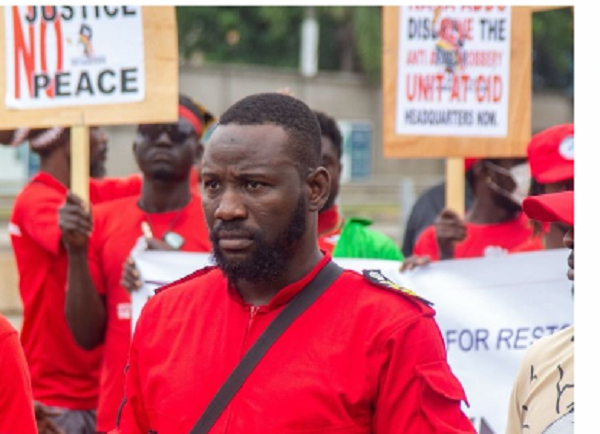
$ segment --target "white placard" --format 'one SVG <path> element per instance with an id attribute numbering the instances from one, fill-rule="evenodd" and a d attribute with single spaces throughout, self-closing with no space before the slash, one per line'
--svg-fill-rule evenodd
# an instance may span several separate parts
<path id="1" fill-rule="evenodd" d="M 85 105 L 136 102 L 144 100 L 145 92 L 144 49 L 142 10 L 140 6 L 116 6 L 5 6 L 6 74 L 6 107 L 10 109 L 34 109 Z"/>
<path id="2" fill-rule="evenodd" d="M 490 6 L 409 6 L 400 8 L 396 133 L 402 135 L 474 137 L 506 137 L 508 129 L 508 114 L 511 32 L 511 8 Z"/>
<path id="3" fill-rule="evenodd" d="M 540 338 L 572 324 L 574 320 L 571 284 L 566 277 L 568 250 L 559 250 L 532 252 L 485 258 L 444 261 L 437 262 L 409 273 L 399 273 L 399 262 L 382 260 L 340 259 L 334 260 L 342 267 L 359 271 L 366 269 L 379 269 L 389 278 L 411 289 L 424 298 L 434 303 L 436 318 L 446 343 L 449 363 L 465 389 L 471 407 L 464 410 L 481 434 L 504 434 L 511 390 L 521 359 L 531 343 Z M 147 251 L 138 250 L 133 255 L 144 282 L 144 287 L 132 295 L 134 325 L 144 304 L 157 287 L 189 274 L 210 262 L 209 254 Z"/>

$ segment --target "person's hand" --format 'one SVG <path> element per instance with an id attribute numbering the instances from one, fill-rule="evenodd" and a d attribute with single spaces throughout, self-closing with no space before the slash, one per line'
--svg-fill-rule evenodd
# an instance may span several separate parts
<path id="1" fill-rule="evenodd" d="M 132 258 L 129 256 L 126 260 L 123 267 L 120 285 L 129 293 L 137 290 L 141 288 L 142 284 L 139 272 Z"/>
<path id="2" fill-rule="evenodd" d="M 92 218 L 90 212 L 86 211 L 84 201 L 73 193 L 68 191 L 66 201 L 59 210 L 59 224 L 62 234 L 62 240 L 67 250 L 82 250 L 87 248 L 87 243 L 92 231 Z"/>
<path id="3" fill-rule="evenodd" d="M 40 404 L 34 401 L 34 407 L 36 423 L 39 434 L 64 434 L 64 432 L 57 427 L 51 420 L 51 416 L 56 416 L 60 413 L 50 411 Z"/>
<path id="4" fill-rule="evenodd" d="M 404 260 L 400 268 L 400 272 L 410 271 L 417 267 L 421 267 L 430 264 L 431 260 L 429 256 L 422 256 L 412 255 Z"/>
<path id="5" fill-rule="evenodd" d="M 141 289 L 142 283 L 139 271 L 136 266 L 134 261 L 130 255 L 124 263 L 122 273 L 120 284 L 128 293 Z M 156 238 L 146 238 L 147 250 L 172 251 L 177 251 L 164 241 Z"/>
<path id="6" fill-rule="evenodd" d="M 465 223 L 457 213 L 449 209 L 444 209 L 438 217 L 435 223 L 436 237 L 440 252 L 440 259 L 450 259 L 454 257 L 455 246 L 466 239 L 467 232 Z"/>

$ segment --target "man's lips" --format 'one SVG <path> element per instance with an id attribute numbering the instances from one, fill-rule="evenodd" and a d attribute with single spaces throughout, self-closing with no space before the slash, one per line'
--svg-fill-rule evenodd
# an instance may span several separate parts
<path id="1" fill-rule="evenodd" d="M 219 246 L 224 250 L 242 250 L 247 248 L 253 243 L 253 239 L 251 235 L 242 233 L 234 233 L 222 232 L 217 235 Z"/>

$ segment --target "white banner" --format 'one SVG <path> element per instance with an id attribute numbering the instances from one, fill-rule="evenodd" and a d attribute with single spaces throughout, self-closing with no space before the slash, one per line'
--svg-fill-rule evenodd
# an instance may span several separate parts
<path id="1" fill-rule="evenodd" d="M 409 6 L 400 8 L 396 132 L 400 135 L 492 137 L 503 137 L 507 136 L 511 35 L 511 7 L 479 6 Z"/>
<path id="2" fill-rule="evenodd" d="M 144 44 L 141 6 L 8 6 L 4 8 L 6 52 L 5 64 L 6 72 L 6 108 L 31 109 L 97 104 L 106 104 L 143 101 L 145 93 Z"/>
<path id="3" fill-rule="evenodd" d="M 379 260 L 335 259 L 341 266 L 358 271 L 365 269 L 380 269 L 387 277 L 411 289 L 424 298 L 434 303 L 436 318 L 446 342 L 449 363 L 466 390 L 470 405 L 465 411 L 472 419 L 480 434 L 504 434 L 511 388 L 521 360 L 528 346 L 538 338 L 552 333 L 573 323 L 573 302 L 571 294 L 571 283 L 566 279 L 568 250 L 561 249 L 486 258 L 437 262 L 409 273 L 398 273 L 399 262 Z M 184 276 L 209 263 L 209 255 L 177 252 L 138 251 L 133 254 L 145 285 L 132 296 L 134 325 L 144 304 L 158 286 Z"/>

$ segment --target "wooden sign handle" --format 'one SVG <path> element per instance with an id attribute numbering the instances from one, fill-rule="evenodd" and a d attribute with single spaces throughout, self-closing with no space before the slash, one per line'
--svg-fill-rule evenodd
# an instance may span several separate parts
<path id="1" fill-rule="evenodd" d="M 456 212 L 459 216 L 463 217 L 465 212 L 465 177 L 464 158 L 448 158 L 446 161 L 446 207 Z"/>
<path id="2" fill-rule="evenodd" d="M 89 204 L 89 172 L 90 164 L 89 127 L 85 125 L 77 125 L 71 127 L 70 153 L 71 157 L 71 190 L 81 198 L 83 199 L 86 204 Z"/>

